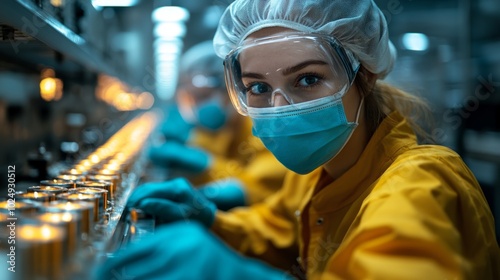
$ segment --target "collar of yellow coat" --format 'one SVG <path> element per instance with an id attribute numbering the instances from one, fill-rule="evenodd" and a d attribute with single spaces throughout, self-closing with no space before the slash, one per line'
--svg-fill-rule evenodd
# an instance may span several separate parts
<path id="1" fill-rule="evenodd" d="M 397 112 L 393 112 L 387 116 L 374 133 L 357 162 L 354 166 L 336 180 L 332 182 L 325 187 L 317 191 L 311 191 L 307 193 L 311 196 L 311 205 L 317 213 L 323 213 L 335 211 L 345 206 L 350 204 L 365 193 L 369 192 L 369 188 L 381 175 L 385 171 L 398 155 L 412 146 L 417 145 L 416 137 L 413 131 L 403 116 Z M 323 168 L 319 168 L 307 175 L 314 181 L 314 188 L 318 188 L 318 183 Z"/>

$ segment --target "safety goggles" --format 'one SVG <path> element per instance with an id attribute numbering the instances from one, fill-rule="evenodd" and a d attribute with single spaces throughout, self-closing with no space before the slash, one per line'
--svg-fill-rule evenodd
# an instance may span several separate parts
<path id="1" fill-rule="evenodd" d="M 208 99 L 212 98 L 213 96 L 222 94 L 226 94 L 226 91 L 224 82 L 224 78 L 222 74 L 202 73 L 191 73 L 184 76 L 185 77 L 181 77 L 179 85 L 179 93 L 188 95 L 194 103 L 201 103 Z"/>
<path id="2" fill-rule="evenodd" d="M 286 33 L 285 35 L 262 38 L 244 41 L 241 46 L 230 52 L 224 60 L 226 85 L 232 102 L 234 106 L 241 115 L 248 115 L 247 107 L 262 108 L 291 105 L 314 100 L 324 97 L 335 95 L 341 98 L 352 85 L 360 64 L 351 52 L 343 47 L 335 38 L 326 35 L 303 33 Z"/>
<path id="3" fill-rule="evenodd" d="M 223 107 L 230 104 L 227 95 L 227 93 L 222 75 L 207 73 L 194 73 L 196 74 L 186 75 L 181 78 L 179 87 L 176 96 L 178 106 L 183 117 L 188 121 L 193 123 L 197 121 L 196 116 L 196 112 L 200 106 L 209 103 L 217 103 Z"/>

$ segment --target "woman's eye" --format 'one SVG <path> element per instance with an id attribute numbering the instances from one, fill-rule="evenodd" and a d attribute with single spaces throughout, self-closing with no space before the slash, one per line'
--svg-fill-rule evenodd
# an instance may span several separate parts
<path id="1" fill-rule="evenodd" d="M 255 83 L 247 87 L 247 91 L 248 91 L 253 94 L 262 94 L 267 92 L 270 90 L 269 86 L 263 83 Z"/>
<path id="2" fill-rule="evenodd" d="M 312 75 L 306 75 L 308 76 L 304 76 L 298 80 L 298 85 L 304 87 L 309 87 L 313 85 L 314 85 L 319 82 L 320 78 L 316 76 Z"/>

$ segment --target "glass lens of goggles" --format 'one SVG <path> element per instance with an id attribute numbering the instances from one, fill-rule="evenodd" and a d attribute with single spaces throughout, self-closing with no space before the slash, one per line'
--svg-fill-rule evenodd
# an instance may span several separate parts
<path id="1" fill-rule="evenodd" d="M 221 99 L 225 104 L 227 101 L 227 95 L 224 80 L 222 73 L 212 73 L 208 71 L 201 72 L 187 73 L 181 76 L 179 86 L 176 95 L 177 101 L 183 117 L 190 122 L 194 122 L 196 120 L 195 116 L 195 112 L 199 106 L 216 99 Z"/>
<path id="2" fill-rule="evenodd" d="M 316 35 L 300 33 L 288 33 L 284 35 L 242 42 L 242 46 L 229 53 L 224 62 L 226 82 L 232 102 L 240 114 L 247 115 L 247 107 L 262 108 L 295 104 L 313 100 L 323 97 L 335 95 L 342 96 L 349 88 L 353 81 L 359 67 L 359 63 L 352 53 L 344 48 L 332 37 L 324 35 Z"/>
<path id="3" fill-rule="evenodd" d="M 185 95 L 189 95 L 189 98 L 191 98 L 195 105 L 206 101 L 216 96 L 225 95 L 226 93 L 224 81 L 224 77 L 222 75 L 212 74 L 198 74 L 197 73 L 190 75 L 186 75 L 186 77 L 182 78 L 180 84 L 179 88 L 183 89 L 178 93 Z"/>

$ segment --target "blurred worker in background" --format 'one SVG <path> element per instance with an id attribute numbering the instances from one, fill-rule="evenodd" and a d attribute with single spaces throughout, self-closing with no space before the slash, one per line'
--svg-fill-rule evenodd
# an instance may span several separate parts
<path id="1" fill-rule="evenodd" d="M 252 135 L 250 119 L 240 115 L 235 111 L 229 99 L 224 80 L 224 69 L 222 61 L 215 53 L 212 41 L 206 41 L 192 47 L 181 57 L 178 89 L 176 95 L 176 103 L 168 108 L 166 120 L 161 128 L 166 140 L 161 146 L 152 147 L 149 154 L 153 163 L 170 169 L 174 176 L 188 178 L 193 185 L 197 186 L 206 197 L 215 202 L 219 209 L 226 210 L 234 207 L 252 204 L 263 200 L 281 187 L 286 169 L 264 146 L 260 140 Z"/>
<path id="2" fill-rule="evenodd" d="M 236 0 L 225 10 L 213 42 L 218 55 L 225 58 L 226 82 L 234 105 L 238 111 L 252 119 L 254 132 L 283 164 L 290 169 L 282 188 L 263 203 L 222 212 L 183 179 L 140 185 L 129 198 L 128 205 L 141 208 L 171 224 L 160 227 L 151 240 L 126 249 L 107 262 L 100 271 L 105 279 L 113 272 L 124 272 L 128 277 L 164 279 L 284 279 L 290 276 L 305 279 L 500 279 L 500 251 L 496 240 L 492 214 L 478 183 L 458 154 L 443 146 L 418 144 L 416 134 L 425 135 L 417 124 L 419 116 L 427 114 L 425 103 L 418 98 L 380 81 L 392 70 L 396 55 L 388 34 L 386 21 L 382 12 L 372 0 L 299 0 L 266 1 L 262 0 Z"/>

